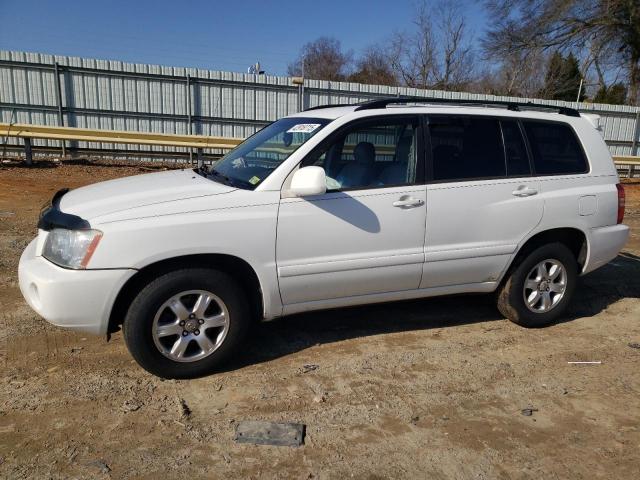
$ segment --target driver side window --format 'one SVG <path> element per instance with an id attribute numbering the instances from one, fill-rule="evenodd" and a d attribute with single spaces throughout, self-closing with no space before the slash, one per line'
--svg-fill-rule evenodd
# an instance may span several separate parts
<path id="1" fill-rule="evenodd" d="M 334 191 L 407 185 L 415 183 L 418 177 L 417 166 L 417 135 L 419 123 L 417 118 L 405 118 L 376 119 L 365 123 L 360 122 L 341 133 L 328 144 L 303 162 L 303 166 L 315 165 L 324 168 L 327 178 L 327 190 Z"/>

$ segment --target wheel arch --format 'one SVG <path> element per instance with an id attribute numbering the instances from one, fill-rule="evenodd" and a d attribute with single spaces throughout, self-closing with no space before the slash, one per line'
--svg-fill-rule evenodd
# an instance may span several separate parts
<path id="1" fill-rule="evenodd" d="M 519 248 L 502 276 L 501 284 L 508 278 L 510 272 L 519 264 L 519 262 L 535 249 L 545 244 L 557 242 L 564 244 L 571 250 L 579 266 L 579 271 L 582 271 L 586 263 L 588 250 L 588 241 L 586 233 L 579 228 L 569 227 L 563 227 L 544 230 L 536 233 L 527 239 Z"/>
<path id="2" fill-rule="evenodd" d="M 107 336 L 119 330 L 123 322 L 130 304 L 141 290 L 152 280 L 162 274 L 175 270 L 192 267 L 197 268 L 207 267 L 225 272 L 239 282 L 248 296 L 254 316 L 258 320 L 263 318 L 264 312 L 264 305 L 263 292 L 258 275 L 253 267 L 247 262 L 239 257 L 226 254 L 194 254 L 174 257 L 157 261 L 143 267 L 124 284 L 117 295 L 110 312 L 107 330 Z"/>

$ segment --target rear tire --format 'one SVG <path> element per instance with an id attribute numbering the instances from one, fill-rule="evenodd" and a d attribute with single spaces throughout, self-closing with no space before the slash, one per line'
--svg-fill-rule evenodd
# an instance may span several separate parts
<path id="1" fill-rule="evenodd" d="M 226 273 L 209 268 L 187 268 L 166 273 L 147 284 L 135 298 L 129 308 L 123 324 L 123 331 L 125 342 L 132 356 L 142 368 L 157 376 L 165 378 L 194 378 L 212 373 L 235 353 L 241 345 L 250 324 L 250 310 L 246 296 L 239 284 Z"/>
<path id="2" fill-rule="evenodd" d="M 556 321 L 565 311 L 571 300 L 576 285 L 578 273 L 578 265 L 574 256 L 567 246 L 561 243 L 550 243 L 537 248 L 521 260 L 508 274 L 506 280 L 499 289 L 497 304 L 498 309 L 506 318 L 519 325 L 530 328 L 534 328 L 546 326 Z"/>

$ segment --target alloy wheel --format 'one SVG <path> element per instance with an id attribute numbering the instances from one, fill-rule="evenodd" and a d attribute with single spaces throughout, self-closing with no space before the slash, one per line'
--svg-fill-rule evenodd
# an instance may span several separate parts
<path id="1" fill-rule="evenodd" d="M 222 345 L 229 329 L 229 315 L 227 307 L 221 299 L 213 293 L 203 290 L 189 290 L 174 295 L 170 298 L 158 309 L 153 321 L 152 332 L 154 342 L 159 351 L 166 357 L 173 361 L 180 362 L 192 362 L 200 360 L 210 355 Z"/>
<path id="2" fill-rule="evenodd" d="M 563 264 L 559 261 L 555 259 L 547 259 L 538 263 L 529 273 L 525 279 L 523 290 L 525 304 L 528 309 L 536 313 L 545 313 L 550 311 L 557 306 L 562 299 L 565 293 L 567 285 L 567 273 Z"/>

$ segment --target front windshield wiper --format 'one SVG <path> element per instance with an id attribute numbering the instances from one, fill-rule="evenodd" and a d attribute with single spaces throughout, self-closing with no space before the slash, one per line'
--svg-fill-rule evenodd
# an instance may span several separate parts
<path id="1" fill-rule="evenodd" d="M 225 184 L 229 186 L 233 186 L 233 183 L 231 179 L 212 168 L 207 172 L 206 176 L 209 177 L 213 177 L 217 182 Z"/>
<path id="2" fill-rule="evenodd" d="M 209 173 L 206 166 L 200 166 L 193 169 L 193 171 L 199 175 L 206 177 Z"/>
<path id="3" fill-rule="evenodd" d="M 255 186 L 251 184 L 251 183 L 229 177 L 219 172 L 212 167 L 209 169 L 207 177 L 213 177 L 217 181 L 226 185 L 238 188 L 251 189 Z"/>

